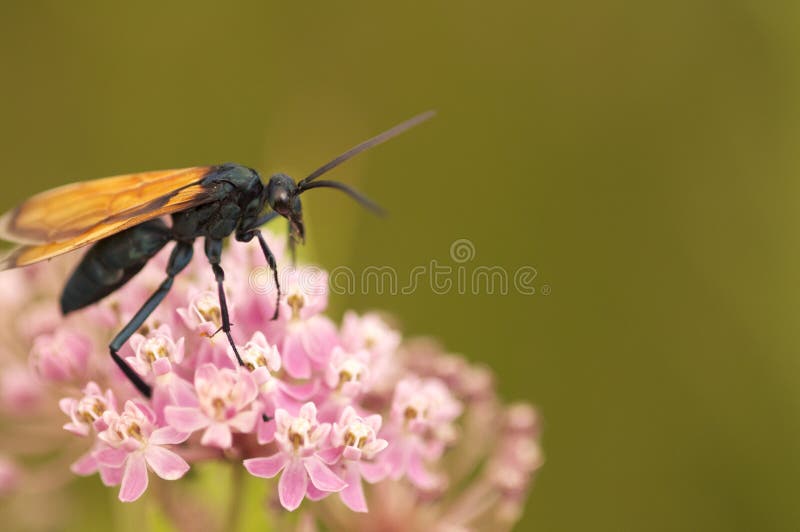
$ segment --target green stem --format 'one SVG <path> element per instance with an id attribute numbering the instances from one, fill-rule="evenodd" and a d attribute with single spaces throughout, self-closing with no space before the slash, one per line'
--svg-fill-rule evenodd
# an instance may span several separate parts
<path id="1" fill-rule="evenodd" d="M 236 532 L 239 527 L 244 491 L 244 468 L 239 462 L 233 462 L 231 473 L 231 489 L 225 528 L 223 529 L 227 532 Z"/>

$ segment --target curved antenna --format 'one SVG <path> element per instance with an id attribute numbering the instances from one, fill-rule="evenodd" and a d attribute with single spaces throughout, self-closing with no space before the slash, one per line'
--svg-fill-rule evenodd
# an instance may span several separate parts
<path id="1" fill-rule="evenodd" d="M 314 188 L 319 188 L 323 187 L 328 188 L 333 188 L 342 191 L 354 199 L 360 204 L 375 213 L 381 216 L 385 215 L 385 210 L 377 204 L 354 189 L 341 182 L 326 180 L 315 181 L 315 182 L 306 184 L 302 190 L 304 191 Z"/>
<path id="2" fill-rule="evenodd" d="M 310 188 L 307 184 L 351 158 L 360 153 L 384 142 L 435 116 L 436 112 L 432 110 L 429 110 L 413 117 L 372 138 L 357 145 L 314 171 L 298 183 L 298 187 L 302 190 Z M 351 190 L 349 194 L 353 195 Z"/>

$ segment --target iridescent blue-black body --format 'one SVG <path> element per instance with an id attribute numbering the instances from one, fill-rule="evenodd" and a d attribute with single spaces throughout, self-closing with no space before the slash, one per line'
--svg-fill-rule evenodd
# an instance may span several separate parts
<path id="1" fill-rule="evenodd" d="M 196 207 L 173 214 L 171 228 L 159 219 L 148 221 L 106 238 L 93 245 L 85 255 L 68 281 L 61 296 L 61 309 L 65 314 L 85 307 L 102 299 L 122 286 L 144 267 L 147 262 L 172 240 L 189 243 L 200 237 L 215 240 L 223 240 L 239 228 L 245 227 L 254 222 L 264 208 L 263 191 L 264 187 L 257 172 L 237 164 L 224 164 L 216 167 L 203 178 L 203 184 L 211 193 L 212 201 Z"/>
<path id="2" fill-rule="evenodd" d="M 204 186 L 213 191 L 212 195 L 214 200 L 204 204 L 172 215 L 172 230 L 175 240 L 192 240 L 199 237 L 221 240 L 231 235 L 235 230 L 252 225 L 265 207 L 264 188 L 261 179 L 256 171 L 237 164 L 226 164 L 218 167 L 203 179 Z"/>
<path id="3" fill-rule="evenodd" d="M 142 324 L 164 298 L 173 284 L 175 276 L 189 264 L 193 255 L 193 243 L 198 236 L 205 238 L 205 253 L 214 273 L 218 285 L 222 318 L 220 330 L 226 334 L 238 358 L 238 353 L 230 333 L 230 324 L 223 286 L 224 273 L 220 265 L 223 240 L 233 234 L 241 241 L 249 241 L 257 236 L 270 267 L 276 272 L 275 259 L 257 228 L 276 216 L 274 211 L 262 216 L 267 200 L 266 189 L 256 171 L 238 164 L 225 164 L 211 168 L 200 182 L 207 196 L 207 202 L 172 214 L 171 227 L 160 219 L 149 220 L 99 241 L 89 249 L 69 279 L 61 296 L 61 309 L 64 314 L 80 309 L 98 301 L 121 287 L 137 273 L 170 241 L 176 241 L 168 262 L 165 281 L 110 344 L 111 356 L 136 387 L 148 397 L 152 390 L 118 355 L 118 350 Z"/>
<path id="4" fill-rule="evenodd" d="M 363 151 L 386 141 L 433 116 L 434 112 L 428 111 L 403 122 L 354 147 L 315 170 L 298 182 L 282 173 L 272 175 L 265 186 L 255 170 L 236 164 L 192 168 L 191 183 L 171 181 L 177 188 L 142 206 L 145 212 L 153 216 L 171 212 L 172 222 L 169 226 L 160 219 L 151 219 L 96 242 L 88 251 L 68 281 L 61 298 L 61 308 L 65 314 L 92 304 L 120 288 L 135 275 L 170 241 L 175 242 L 168 261 L 164 281 L 109 345 L 111 357 L 133 384 L 146 396 L 150 396 L 151 388 L 118 354 L 119 349 L 139 329 L 168 293 L 176 276 L 190 263 L 194 250 L 193 243 L 199 236 L 205 239 L 205 254 L 213 272 L 217 285 L 221 319 L 219 331 L 224 332 L 239 363 L 243 364 L 232 336 L 224 286 L 224 272 L 220 264 L 224 239 L 232 235 L 239 241 L 246 242 L 256 239 L 273 274 L 277 300 L 273 319 L 277 319 L 281 292 L 275 259 L 258 227 L 276 217 L 284 217 L 289 223 L 289 246 L 292 253 L 296 242 L 304 242 L 305 235 L 300 194 L 315 188 L 331 188 L 344 192 L 367 208 L 379 213 L 381 208 L 353 189 L 342 183 L 317 178 Z M 141 209 L 133 213 L 125 211 L 115 215 L 137 221 L 144 220 Z M 171 210 L 158 210 L 170 205 Z"/>

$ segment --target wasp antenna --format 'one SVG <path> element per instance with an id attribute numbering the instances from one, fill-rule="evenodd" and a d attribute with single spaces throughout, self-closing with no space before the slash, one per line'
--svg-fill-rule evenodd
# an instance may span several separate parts
<path id="1" fill-rule="evenodd" d="M 429 110 L 413 117 L 368 140 L 361 143 L 322 166 L 314 171 L 298 183 L 300 190 L 309 188 L 306 185 L 317 178 L 358 154 L 368 149 L 385 142 L 415 126 L 432 118 L 437 112 L 433 110 Z"/>
<path id="2" fill-rule="evenodd" d="M 305 184 L 301 191 L 301 192 L 315 188 L 333 188 L 342 191 L 354 199 L 364 207 L 381 216 L 385 215 L 386 211 L 376 203 L 371 200 L 354 189 L 343 183 L 327 180 L 321 180 Z"/>

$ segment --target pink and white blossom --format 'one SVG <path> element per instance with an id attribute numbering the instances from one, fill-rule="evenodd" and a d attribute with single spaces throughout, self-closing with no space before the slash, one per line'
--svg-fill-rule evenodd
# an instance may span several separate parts
<path id="1" fill-rule="evenodd" d="M 150 471 L 167 480 L 178 479 L 199 462 L 242 463 L 256 477 L 277 478 L 274 503 L 264 511 L 297 510 L 306 498 L 299 521 L 332 529 L 379 530 L 391 526 L 399 530 L 507 530 L 519 516 L 536 470 L 542 465 L 538 413 L 525 403 L 505 408 L 497 396 L 491 370 L 445 351 L 433 341 L 407 341 L 381 314 L 346 312 L 340 325 L 325 314 L 328 301 L 327 273 L 317 268 L 291 269 L 284 259 L 285 239 L 266 235 L 278 259 L 283 291 L 279 319 L 272 321 L 275 302 L 272 277 L 257 243 L 232 243 L 223 258 L 233 337 L 244 366 L 240 367 L 224 333 L 219 335 L 222 317 L 216 286 L 206 260 L 195 260 L 177 277 L 170 293 L 121 350 L 120 354 L 152 388 L 152 397 L 142 397 L 108 357 L 108 343 L 163 280 L 169 248 L 158 254 L 138 276 L 98 304 L 62 318 L 55 304 L 70 264 L 58 261 L 0 275 L 0 288 L 15 294 L 0 303 L 6 313 L 17 317 L 18 326 L 0 332 L 0 421 L 36 428 L 36 436 L 0 460 L 0 496 L 34 478 L 66 480 L 69 474 L 96 475 L 105 486 L 118 486 L 121 501 L 136 501 L 147 489 Z M 37 454 L 60 457 L 56 463 L 26 458 Z M 158 490 L 169 498 L 175 483 L 163 483 Z M 196 243 L 195 253 L 202 258 L 203 242 Z"/>
<path id="2" fill-rule="evenodd" d="M 298 416 L 292 416 L 283 409 L 278 409 L 275 414 L 276 431 L 275 438 L 279 448 L 278 452 L 268 457 L 248 459 L 244 461 L 245 468 L 256 477 L 271 478 L 282 472 L 278 487 L 279 500 L 283 507 L 291 511 L 299 506 L 309 489 L 309 483 L 315 488 L 323 492 L 337 492 L 342 490 L 348 485 L 340 478 L 324 463 L 319 454 L 329 435 L 331 428 L 331 424 L 318 422 L 315 404 L 310 402 L 303 405 Z"/>
<path id="3" fill-rule="evenodd" d="M 194 382 L 196 397 L 191 405 L 172 405 L 165 408 L 166 422 L 178 431 L 190 433 L 204 429 L 201 444 L 226 449 L 232 446 L 232 432 L 246 433 L 253 430 L 258 415 L 253 403 L 258 394 L 258 387 L 250 372 L 243 368 L 232 370 L 227 368 L 219 369 L 211 364 L 204 364 L 196 370 Z"/>
<path id="4" fill-rule="evenodd" d="M 64 382 L 78 379 L 86 375 L 88 358 L 93 348 L 91 341 L 87 336 L 81 333 L 67 329 L 63 329 L 51 334 L 44 334 L 37 337 L 34 341 L 30 356 L 30 363 L 40 377 L 48 381 L 57 382 Z"/>
<path id="5" fill-rule="evenodd" d="M 95 382 L 89 382 L 83 390 L 83 395 L 80 399 L 70 398 L 64 398 L 59 401 L 59 408 L 70 417 L 70 422 L 64 425 L 64 429 L 80 436 L 88 436 L 92 430 L 100 432 L 107 428 L 104 415 L 109 410 L 116 411 L 116 405 L 113 391 L 109 389 L 104 392 Z"/>
<path id="6" fill-rule="evenodd" d="M 265 323 L 265 331 L 270 340 L 275 342 L 282 356 L 283 367 L 291 377 L 305 379 L 312 376 L 312 371 L 324 368 L 332 350 L 339 342 L 336 327 L 332 321 L 321 313 L 327 306 L 327 274 L 314 270 L 292 270 L 285 276 L 284 296 L 281 300 L 279 319 Z"/>
<path id="7" fill-rule="evenodd" d="M 175 480 L 183 476 L 189 469 L 188 463 L 178 455 L 163 446 L 178 444 L 186 440 L 189 434 L 178 432 L 171 427 L 155 428 L 155 414 L 143 405 L 138 405 L 132 401 L 127 401 L 122 414 L 108 409 L 103 416 L 104 421 L 108 428 L 99 434 L 98 438 L 108 446 L 97 451 L 95 456 L 99 464 L 121 471 L 119 499 L 124 502 L 134 501 L 142 495 L 148 486 L 148 468 L 165 480 Z"/>
<path id="8" fill-rule="evenodd" d="M 343 411 L 338 421 L 333 424 L 331 435 L 332 450 L 327 453 L 327 460 L 337 463 L 337 470 L 347 485 L 339 494 L 342 502 L 352 510 L 358 512 L 367 512 L 367 506 L 362 483 L 362 478 L 371 484 L 384 480 L 389 471 L 385 463 L 374 461 L 376 455 L 386 449 L 390 442 L 376 436 L 381 429 L 382 419 L 377 413 L 361 418 L 352 406 L 347 406 Z"/>

